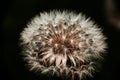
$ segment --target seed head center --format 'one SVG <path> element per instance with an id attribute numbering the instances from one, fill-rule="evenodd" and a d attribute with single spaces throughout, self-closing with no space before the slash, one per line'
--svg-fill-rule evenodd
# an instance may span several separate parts
<path id="1" fill-rule="evenodd" d="M 53 47 L 53 50 L 54 54 L 66 54 L 64 53 L 68 54 L 72 54 L 74 50 L 75 51 L 77 48 L 77 47 L 74 43 L 73 45 L 73 40 L 69 38 L 64 38 L 66 39 L 62 38 L 58 37 L 60 38 L 53 39 L 52 43 Z"/>

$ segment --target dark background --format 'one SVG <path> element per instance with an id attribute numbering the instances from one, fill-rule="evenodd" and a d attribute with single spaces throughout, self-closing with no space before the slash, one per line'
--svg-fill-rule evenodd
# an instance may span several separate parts
<path id="1" fill-rule="evenodd" d="M 0 2 L 2 6 L 1 5 L 1 10 L 2 16 L 1 14 L 2 32 L 2 36 L 1 40 L 2 40 L 1 44 L 2 48 L 1 56 L 2 62 L 0 60 L 0 67 L 1 65 L 0 72 L 0 80 L 38 80 L 38 77 L 34 73 L 27 70 L 24 65 L 25 64 L 23 60 L 22 61 L 22 57 L 20 54 L 19 39 L 20 35 L 19 35 L 29 20 L 37 14 L 39 14 L 39 12 L 47 11 L 55 9 L 61 9 L 61 10 L 65 9 L 69 10 L 73 10 L 79 13 L 80 12 L 81 12 L 92 18 L 98 25 L 102 26 L 103 32 L 105 36 L 107 36 L 108 39 L 107 40 L 108 45 L 107 54 L 103 63 L 102 68 L 100 72 L 95 74 L 93 79 L 87 79 L 90 80 L 120 80 L 120 36 L 120 29 L 118 30 L 115 26 L 110 24 L 107 20 L 105 14 L 105 0 L 5 0 Z M 52 78 L 50 79 L 51 78 L 48 79 L 46 74 L 46 76 L 40 76 L 40 78 L 39 80 L 52 80 Z M 55 80 L 55 76 L 54 79 Z"/>

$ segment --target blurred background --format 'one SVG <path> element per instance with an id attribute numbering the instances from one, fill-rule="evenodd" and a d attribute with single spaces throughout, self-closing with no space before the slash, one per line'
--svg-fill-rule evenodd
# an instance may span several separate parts
<path id="1" fill-rule="evenodd" d="M 39 77 L 33 72 L 27 71 L 29 70 L 25 67 L 25 63 L 23 60 L 21 55 L 20 54 L 21 48 L 20 50 L 19 43 L 20 33 L 26 25 L 28 21 L 30 21 L 33 17 L 41 12 L 45 11 L 49 11 L 54 9 L 63 10 L 67 10 L 76 11 L 77 13 L 81 12 L 88 16 L 90 16 L 92 20 L 94 20 L 103 30 L 103 34 L 108 38 L 107 41 L 108 47 L 107 51 L 107 55 L 106 55 L 103 63 L 102 64 L 102 68 L 100 71 L 100 72 L 95 73 L 94 78 L 87 78 L 87 80 L 120 80 L 120 75 L 119 77 L 120 69 L 120 0 L 3 0 L 5 1 L 1 1 L 1 11 L 2 15 L 1 16 L 1 22 L 2 36 L 1 40 L 2 40 L 1 44 L 2 48 L 1 47 L 2 52 L 0 53 L 1 55 L 2 62 L 0 63 L 1 69 L 0 73 L 1 78 L 0 80 L 59 80 L 55 77 L 50 79 L 48 75 L 40 75 L 40 77 Z"/>

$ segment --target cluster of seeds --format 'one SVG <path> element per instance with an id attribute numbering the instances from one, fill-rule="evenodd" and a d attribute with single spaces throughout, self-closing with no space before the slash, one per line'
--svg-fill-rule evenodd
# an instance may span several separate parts
<path id="1" fill-rule="evenodd" d="M 76 80 L 76 74 L 78 78 L 81 79 L 86 76 L 92 76 L 92 74 L 95 70 L 95 68 L 99 60 L 102 58 L 101 53 L 103 53 L 104 52 L 106 47 L 105 39 L 106 38 L 102 35 L 100 27 L 99 29 L 96 24 L 88 18 L 87 18 L 81 14 L 77 14 L 70 12 L 65 11 L 61 12 L 57 11 L 52 11 L 48 13 L 41 13 L 40 16 L 36 16 L 27 26 L 21 34 L 21 39 L 23 42 L 21 43 L 24 48 L 23 51 L 24 57 L 30 67 L 30 70 L 35 70 L 40 72 L 41 73 L 49 73 L 53 75 L 55 74 L 63 76 L 64 75 L 65 75 L 71 78 L 71 80 Z"/>

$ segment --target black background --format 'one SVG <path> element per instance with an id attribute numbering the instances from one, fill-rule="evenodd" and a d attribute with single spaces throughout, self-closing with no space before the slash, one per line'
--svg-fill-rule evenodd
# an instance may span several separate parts
<path id="1" fill-rule="evenodd" d="M 38 77 L 34 73 L 27 70 L 24 65 L 25 64 L 23 60 L 21 55 L 19 55 L 20 53 L 19 41 L 20 33 L 23 29 L 29 20 L 37 14 L 39 14 L 39 12 L 47 11 L 55 9 L 59 9 L 64 10 L 62 9 L 73 10 L 77 12 L 77 13 L 81 12 L 92 18 L 98 25 L 102 26 L 103 32 L 105 36 L 107 36 L 108 49 L 107 50 L 107 56 L 105 56 L 105 59 L 103 63 L 102 68 L 100 72 L 95 74 L 93 79 L 87 79 L 90 80 L 120 80 L 119 76 L 120 74 L 120 28 L 119 30 L 114 26 L 113 26 L 110 24 L 108 22 L 105 15 L 105 0 L 7 0 L 9 1 L 5 0 L 2 2 L 1 3 L 1 10 L 2 16 L 1 14 L 2 30 L 2 40 L 1 44 L 2 48 L 1 56 L 2 62 L 0 60 L 0 67 L 1 65 L 0 72 L 0 80 L 38 80 Z M 44 76 L 41 76 L 39 80 L 52 80 L 52 78 L 50 79 L 46 78 L 47 76 L 48 75 Z"/>

